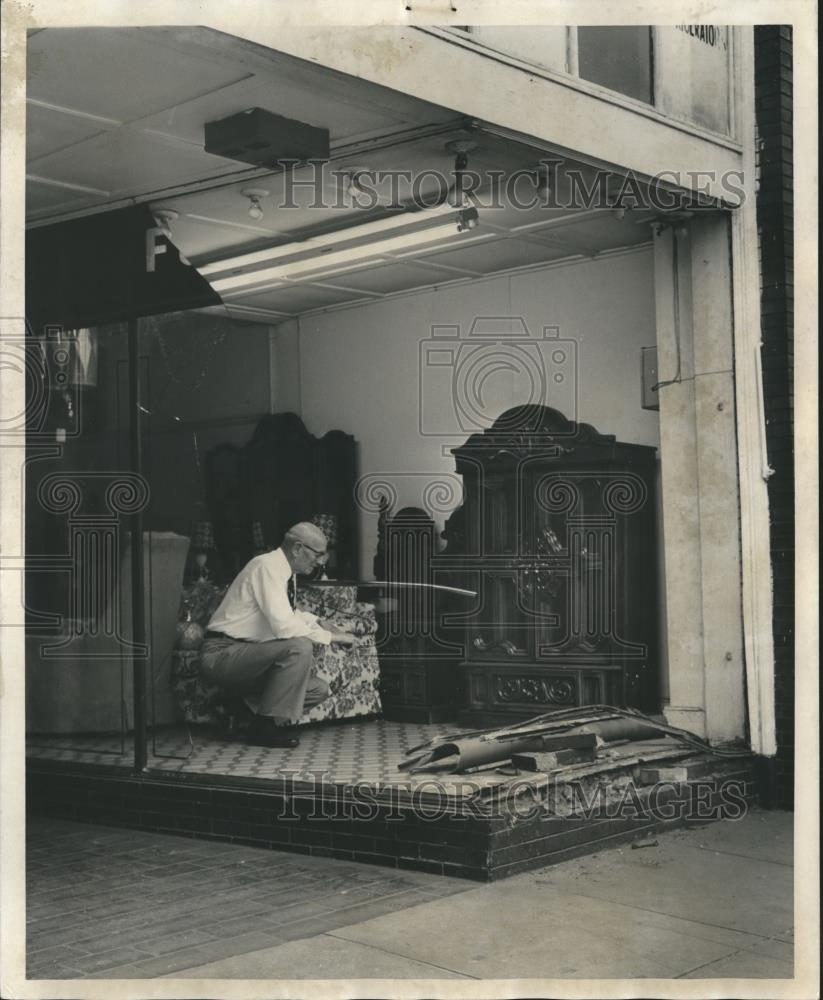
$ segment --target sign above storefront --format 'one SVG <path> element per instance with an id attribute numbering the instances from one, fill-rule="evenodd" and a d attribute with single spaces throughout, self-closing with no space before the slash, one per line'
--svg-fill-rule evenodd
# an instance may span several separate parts
<path id="1" fill-rule="evenodd" d="M 713 131 L 728 135 L 730 131 L 730 59 L 731 35 L 729 27 L 708 24 L 694 25 L 683 25 L 655 27 L 655 106 L 664 114 L 683 119 Z"/>
<path id="2" fill-rule="evenodd" d="M 731 29 L 726 26 L 707 24 L 679 24 L 670 26 L 612 25 L 570 27 L 556 26 L 468 26 L 458 32 L 481 46 L 551 71 L 579 77 L 606 89 L 652 106 L 664 115 L 726 135 L 730 134 Z"/>

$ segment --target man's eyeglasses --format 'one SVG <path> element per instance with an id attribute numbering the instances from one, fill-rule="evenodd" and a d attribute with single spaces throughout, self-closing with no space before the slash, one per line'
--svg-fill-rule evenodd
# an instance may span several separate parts
<path id="1" fill-rule="evenodd" d="M 328 549 L 318 550 L 307 543 L 301 541 L 300 543 L 303 547 L 308 549 L 318 558 L 323 558 L 328 556 Z"/>

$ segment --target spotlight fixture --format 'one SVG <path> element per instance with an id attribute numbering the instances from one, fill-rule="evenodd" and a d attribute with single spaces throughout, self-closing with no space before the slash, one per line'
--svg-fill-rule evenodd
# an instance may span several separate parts
<path id="1" fill-rule="evenodd" d="M 606 193 L 606 206 L 610 211 L 611 216 L 621 222 L 625 217 L 626 211 L 634 207 L 634 201 L 630 200 L 627 205 L 625 199 L 633 199 L 632 191 L 627 191 L 625 178 L 612 174 L 607 178 Z"/>
<path id="2" fill-rule="evenodd" d="M 170 240 L 172 237 L 171 224 L 179 217 L 179 213 L 175 210 L 159 208 L 152 211 L 156 226 L 162 236 Z"/>
<path id="3" fill-rule="evenodd" d="M 532 176 L 535 186 L 535 193 L 542 198 L 547 199 L 552 191 L 552 167 L 556 161 L 540 161 Z"/>
<path id="4" fill-rule="evenodd" d="M 465 198 L 463 190 L 463 176 L 468 166 L 468 153 L 477 148 L 477 143 L 467 140 L 451 140 L 445 144 L 445 149 L 455 155 L 454 166 L 454 172 L 455 180 L 452 204 L 457 208 L 462 208 L 465 203 Z"/>
<path id="5" fill-rule="evenodd" d="M 260 204 L 261 200 L 269 195 L 269 191 L 264 189 L 254 188 L 241 190 L 241 195 L 249 199 L 249 203 L 248 214 L 253 220 L 258 221 L 262 220 L 264 216 L 264 211 Z"/>
<path id="6" fill-rule="evenodd" d="M 668 228 L 672 229 L 675 234 L 681 237 L 687 236 L 689 231 L 688 222 L 694 215 L 693 211 L 686 209 L 662 213 L 662 214 L 651 220 L 645 220 L 651 223 L 652 228 L 654 235 L 658 237 Z"/>
<path id="7" fill-rule="evenodd" d="M 479 214 L 476 208 L 471 207 L 465 209 L 459 213 L 457 227 L 457 231 L 460 232 L 473 229 L 477 227 L 479 223 Z"/>

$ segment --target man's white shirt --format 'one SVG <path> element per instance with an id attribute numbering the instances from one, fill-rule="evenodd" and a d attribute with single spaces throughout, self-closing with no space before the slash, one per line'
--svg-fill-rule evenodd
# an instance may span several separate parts
<path id="1" fill-rule="evenodd" d="M 328 645 L 331 641 L 331 633 L 320 626 L 316 615 L 291 608 L 286 587 L 294 574 L 281 548 L 252 558 L 232 582 L 223 599 L 209 623 L 208 628 L 244 640 L 262 642 L 277 639 L 308 637 L 314 642 Z"/>

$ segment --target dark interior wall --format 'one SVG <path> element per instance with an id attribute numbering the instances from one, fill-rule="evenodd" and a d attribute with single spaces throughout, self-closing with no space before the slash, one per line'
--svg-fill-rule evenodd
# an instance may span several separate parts
<path id="1" fill-rule="evenodd" d="M 237 322 L 224 315 L 188 312 L 139 320 L 143 407 L 144 474 L 151 492 L 144 519 L 145 529 L 188 534 L 191 521 L 205 519 L 202 471 L 206 451 L 223 442 L 242 444 L 248 441 L 259 418 L 269 410 L 270 383 L 268 326 Z M 95 473 L 83 478 L 83 513 L 105 512 L 105 486 L 129 465 L 127 407 L 128 385 L 126 325 L 115 324 L 97 329 L 99 348 L 97 386 L 82 390 L 80 433 L 64 442 L 55 457 L 53 438 L 30 448 L 26 480 L 26 542 L 29 555 L 61 556 L 68 553 L 69 531 L 68 516 L 47 511 L 37 496 L 38 485 L 47 474 Z M 27 603 L 30 611 L 65 613 L 68 601 L 69 575 L 48 569 L 27 573 Z M 53 389 L 47 429 L 51 432 L 63 424 L 59 394 Z"/>
<path id="2" fill-rule="evenodd" d="M 776 716 L 778 755 L 771 768 L 769 797 L 774 805 L 790 808 L 793 802 L 794 755 L 794 571 L 793 378 L 793 246 L 792 27 L 771 25 L 755 27 L 755 84 L 758 180 L 757 211 L 760 246 L 761 290 L 762 360 L 768 458 L 774 474 L 769 480 L 771 562 L 773 569 Z"/>

